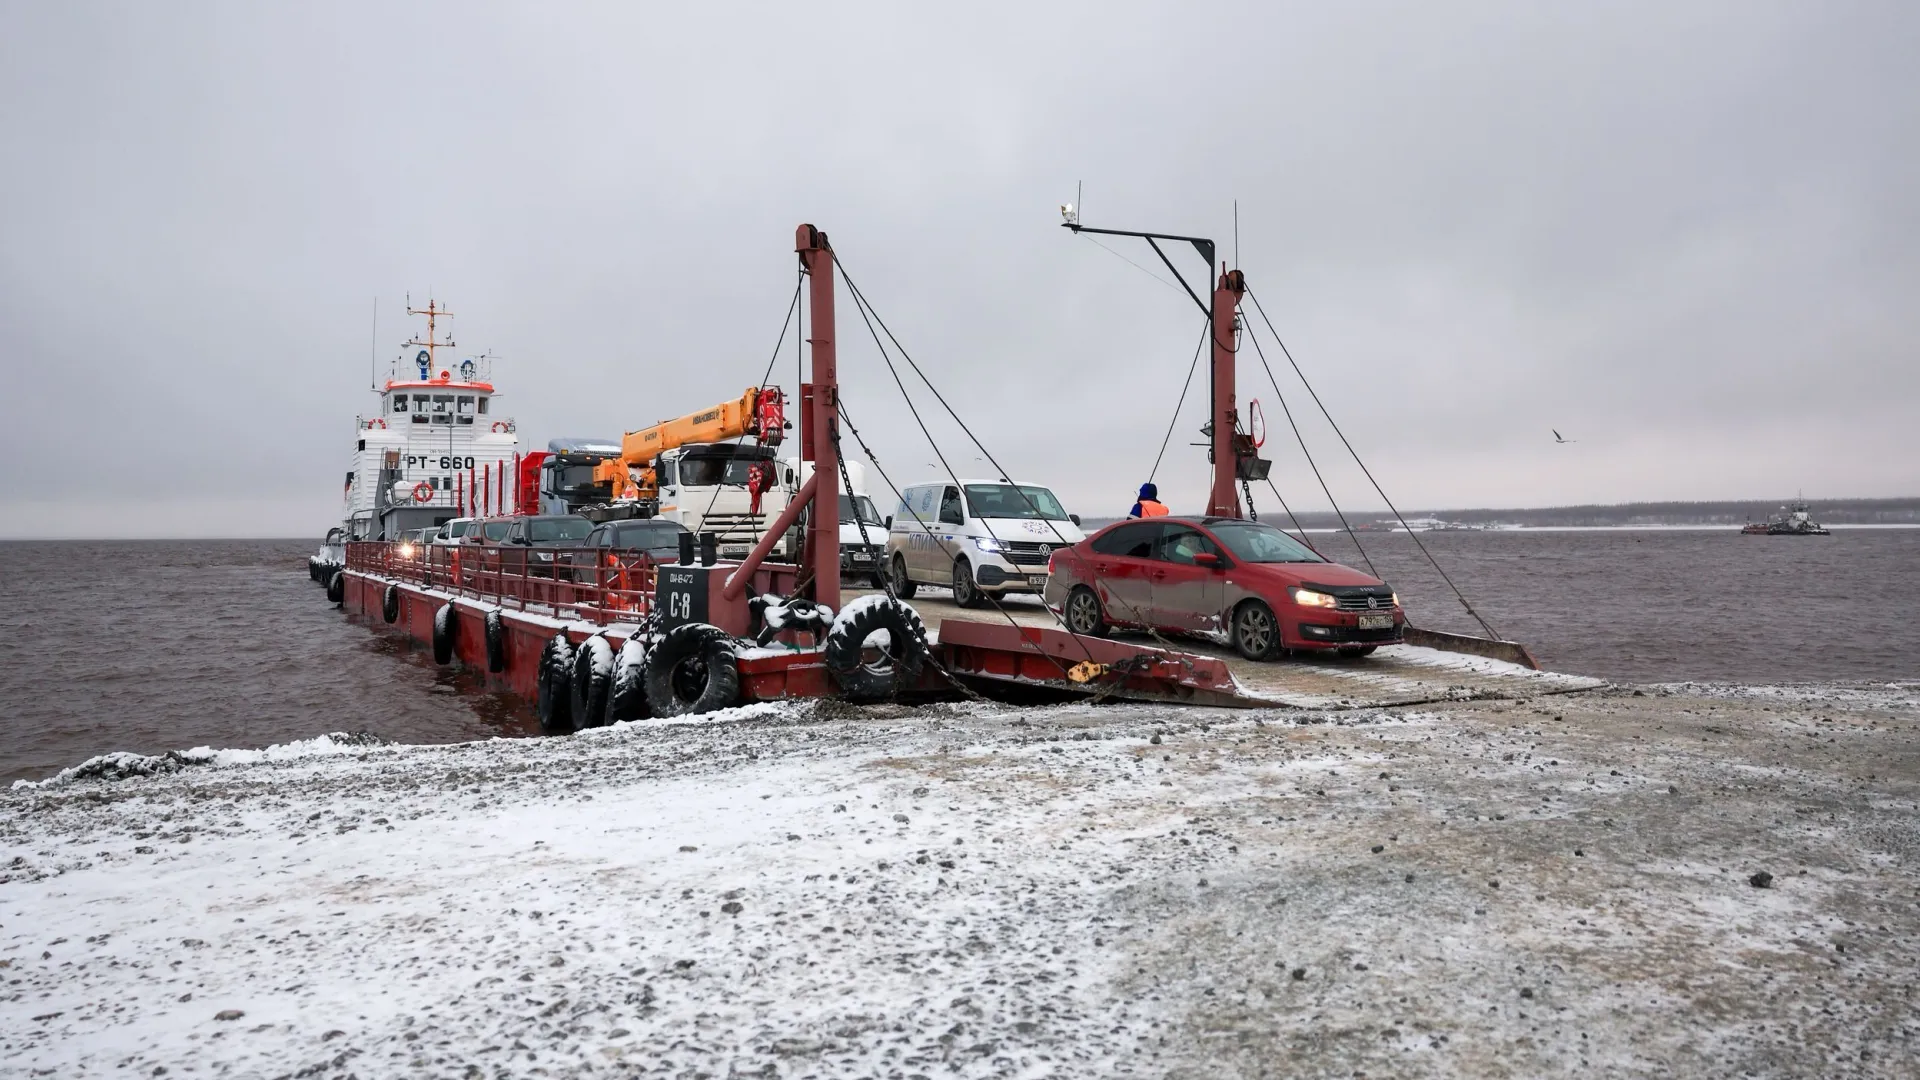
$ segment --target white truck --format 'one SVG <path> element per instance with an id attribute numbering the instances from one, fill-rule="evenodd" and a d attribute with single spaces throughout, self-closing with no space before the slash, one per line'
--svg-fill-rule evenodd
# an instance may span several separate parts
<path id="1" fill-rule="evenodd" d="M 842 582 L 882 587 L 880 576 L 884 571 L 883 555 L 889 527 L 868 494 L 864 463 L 850 460 L 844 462 L 851 488 L 840 492 L 839 503 Z M 813 464 L 794 457 L 780 461 L 780 483 L 786 498 L 791 498 L 812 474 Z"/>

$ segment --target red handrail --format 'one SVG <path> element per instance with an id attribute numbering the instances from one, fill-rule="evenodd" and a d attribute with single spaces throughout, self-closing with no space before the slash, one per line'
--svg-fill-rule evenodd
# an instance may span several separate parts
<path id="1" fill-rule="evenodd" d="M 657 563 L 645 554 L 598 548 L 471 544 L 425 544 L 385 541 L 353 541 L 346 544 L 346 565 L 349 570 L 462 597 L 592 621 L 597 624 L 644 620 L 651 607 Z"/>

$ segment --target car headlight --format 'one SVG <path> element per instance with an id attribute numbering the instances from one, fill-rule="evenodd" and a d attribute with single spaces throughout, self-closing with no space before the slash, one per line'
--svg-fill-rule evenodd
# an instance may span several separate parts
<path id="1" fill-rule="evenodd" d="M 997 553 L 1003 551 L 1003 545 L 996 539 L 989 537 L 974 537 L 973 542 L 978 549 L 985 552 Z"/>
<path id="2" fill-rule="evenodd" d="M 1289 593 L 1296 604 L 1306 607 L 1333 609 L 1338 605 L 1336 599 L 1331 595 L 1308 589 L 1297 587 L 1289 588 Z"/>
<path id="3" fill-rule="evenodd" d="M 540 561 L 552 561 L 554 557 L 553 553 L 549 552 L 536 552 L 536 558 Z"/>
<path id="4" fill-rule="evenodd" d="M 402 558 L 411 559 L 415 553 L 415 546 L 410 542 L 402 542 L 399 546 L 399 553 Z"/>
<path id="5" fill-rule="evenodd" d="M 1392 606 L 1396 608 L 1401 607 L 1401 603 L 1397 595 L 1397 591 L 1390 596 Z"/>

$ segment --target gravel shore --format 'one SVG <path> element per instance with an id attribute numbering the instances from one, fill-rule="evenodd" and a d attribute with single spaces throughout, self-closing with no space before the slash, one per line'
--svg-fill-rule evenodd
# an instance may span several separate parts
<path id="1" fill-rule="evenodd" d="M 271 750 L 112 758 L 0 797 L 0 1075 L 884 1077 L 1701 1076 L 1914 1076 L 1920 1030 L 1913 991 L 1920 949 L 1920 684 L 1806 688 L 1674 686 L 1344 713 L 1112 707 L 748 707 L 691 723 L 634 724 L 563 738 L 407 748 L 328 738 Z"/>

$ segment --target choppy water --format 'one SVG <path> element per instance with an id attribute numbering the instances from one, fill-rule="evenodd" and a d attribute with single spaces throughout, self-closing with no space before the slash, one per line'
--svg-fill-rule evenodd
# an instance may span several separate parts
<path id="1" fill-rule="evenodd" d="M 0 781 L 41 775 L 111 749 L 150 752 L 197 746 L 262 746 L 336 730 L 364 730 L 406 742 L 445 742 L 537 731 L 523 704 L 485 690 L 471 675 L 436 668 L 425 650 L 389 633 L 348 622 L 307 578 L 304 562 L 313 545 L 301 541 L 0 542 Z M 1435 533 L 1421 538 L 1500 632 L 1528 644 L 1546 667 L 1629 681 L 1711 680 L 1752 682 L 1920 679 L 1920 530 L 1844 530 L 1825 538 L 1743 537 L 1729 531 Z M 1362 538 L 1379 573 L 1397 586 L 1416 623 L 1471 632 L 1475 626 L 1404 534 Z M 1314 536 L 1330 555 L 1363 565 L 1345 538 Z"/>

